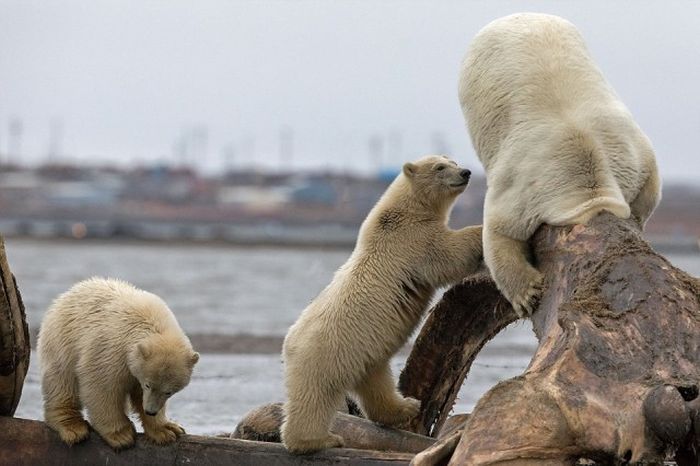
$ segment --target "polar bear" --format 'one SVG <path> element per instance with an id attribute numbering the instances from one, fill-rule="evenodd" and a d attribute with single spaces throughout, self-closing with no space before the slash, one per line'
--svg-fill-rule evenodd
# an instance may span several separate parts
<path id="1" fill-rule="evenodd" d="M 147 438 L 157 444 L 170 443 L 185 430 L 165 417 L 165 405 L 168 398 L 188 385 L 193 367 L 199 358 L 166 304 L 156 295 L 140 290 L 125 282 L 112 279 L 93 278 L 78 283 L 55 300 L 44 316 L 38 337 L 45 416 L 46 423 L 56 431 L 65 443 L 74 444 L 88 438 L 89 430 L 81 412 L 85 407 L 91 425 L 110 446 L 117 450 L 131 446 L 135 440 L 134 428 L 125 411 L 127 400 L 139 416 Z"/>
<path id="2" fill-rule="evenodd" d="M 486 171 L 488 185 L 484 208 L 484 258 L 498 287 L 520 316 L 531 313 L 541 291 L 543 276 L 529 261 L 528 240 L 540 224 L 561 225 L 584 223 L 602 210 L 607 210 L 622 218 L 634 217 L 643 226 L 660 200 L 660 182 L 652 146 L 593 61 L 577 29 L 569 22 L 556 16 L 526 13 L 508 16 L 494 21 L 481 30 L 474 39 L 463 63 L 459 84 L 459 98 L 474 147 Z"/>
<path id="3" fill-rule="evenodd" d="M 343 445 L 343 438 L 328 431 L 335 409 L 342 404 L 346 392 L 352 392 L 358 397 L 364 413 L 370 419 L 386 425 L 397 425 L 416 415 L 420 405 L 418 400 L 404 397 L 396 390 L 389 363 L 390 359 L 406 341 L 419 322 L 436 288 L 457 282 L 477 269 L 482 255 L 481 226 L 450 230 L 447 223 L 452 204 L 468 183 L 470 172 L 444 156 L 427 156 L 413 163 L 407 163 L 362 224 L 355 249 L 348 260 L 335 274 L 330 284 L 312 301 L 289 331 L 284 342 L 285 383 L 288 397 L 281 433 L 283 443 L 292 453 L 303 453 Z"/>

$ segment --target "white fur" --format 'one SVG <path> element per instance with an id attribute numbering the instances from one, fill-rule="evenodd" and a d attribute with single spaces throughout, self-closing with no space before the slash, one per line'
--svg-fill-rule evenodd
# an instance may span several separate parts
<path id="1" fill-rule="evenodd" d="M 526 260 L 529 252 L 526 242 L 541 224 L 565 225 L 585 222 L 604 209 L 624 219 L 632 215 L 643 225 L 660 200 L 660 184 L 653 150 L 649 141 L 592 60 L 580 35 L 572 24 L 556 16 L 526 13 L 509 16 L 494 21 L 481 30 L 473 41 L 464 62 L 459 84 L 459 97 L 473 143 L 486 171 L 488 186 L 484 209 L 484 250 L 485 260 L 499 289 L 519 313 L 530 312 L 542 282 L 542 275 Z"/>
<path id="2" fill-rule="evenodd" d="M 406 341 L 419 322 L 436 288 L 457 282 L 475 270 L 481 259 L 481 227 L 470 227 L 454 231 L 447 226 L 449 212 L 454 200 L 464 189 L 466 181 L 457 165 L 445 157 L 430 156 L 404 166 L 404 170 L 390 186 L 362 224 L 356 247 L 349 259 L 336 273 L 332 281 L 305 310 L 287 334 L 284 345 L 285 378 L 288 400 L 285 406 L 285 421 L 282 427 L 282 441 L 291 452 L 300 453 L 342 445 L 342 438 L 328 431 L 334 413 L 348 391 L 354 392 L 368 418 L 386 425 L 397 425 L 408 420 L 418 412 L 419 402 L 397 392 L 388 361 Z"/>
<path id="3" fill-rule="evenodd" d="M 68 445 L 87 439 L 89 431 L 81 412 L 86 407 L 91 426 L 115 449 L 126 448 L 134 443 L 134 427 L 124 409 L 129 403 L 140 416 L 146 436 L 155 443 L 170 443 L 185 430 L 167 419 L 165 413 L 166 400 L 189 383 L 192 369 L 198 358 L 167 305 L 156 295 L 140 290 L 125 282 L 108 279 L 94 278 L 78 283 L 55 300 L 43 319 L 38 340 L 46 421 Z"/>

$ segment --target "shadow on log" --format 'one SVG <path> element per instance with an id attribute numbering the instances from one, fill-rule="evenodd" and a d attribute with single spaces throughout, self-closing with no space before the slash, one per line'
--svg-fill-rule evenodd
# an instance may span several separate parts
<path id="1" fill-rule="evenodd" d="M 28 328 L 23 303 L 13 275 L 10 270 L 5 251 L 4 241 L 0 235 L 0 278 L 1 282 L 0 293 L 0 416 L 13 416 L 20 399 L 24 380 L 29 366 L 30 350 L 30 344 Z"/>
<path id="2" fill-rule="evenodd" d="M 242 466 L 269 466 L 324 465 L 347 463 L 361 465 L 406 465 L 414 454 L 345 449 L 331 449 L 311 455 L 295 456 L 288 454 L 281 444 L 184 435 L 173 444 L 165 446 L 157 446 L 145 441 L 143 435 L 139 434 L 134 448 L 115 453 L 95 432 L 85 442 L 69 447 L 62 443 L 57 434 L 41 422 L 12 418 L 0 418 L 0 465 L 31 466 L 74 465 L 78 464 L 91 465 L 128 466 L 136 465 L 145 466 L 151 465 L 168 466 L 192 465 L 203 466 L 233 465 Z"/>
<path id="3" fill-rule="evenodd" d="M 465 425 L 461 440 L 449 459 L 453 465 L 572 465 L 580 458 L 590 458 L 602 464 L 646 462 L 656 465 L 674 453 L 680 466 L 698 465 L 700 406 L 697 387 L 700 382 L 700 291 L 697 279 L 676 268 L 652 250 L 642 238 L 639 227 L 631 220 L 622 220 L 604 212 L 585 226 L 541 227 L 531 241 L 539 269 L 546 276 L 546 286 L 540 305 L 531 320 L 540 345 L 524 375 L 500 383 L 481 398 Z M 468 342 L 489 338 L 508 321 L 508 313 L 493 297 L 477 303 L 472 295 L 488 285 L 468 282 L 450 291 L 451 310 L 437 323 L 428 321 L 420 336 L 436 341 L 423 350 L 417 345 L 401 378 L 405 393 L 427 399 L 417 431 L 433 423 L 439 427 L 480 345 Z M 447 335 L 452 345 L 466 350 L 454 368 L 447 349 L 431 350 L 443 340 L 437 335 Z M 447 367 L 435 367 L 422 363 L 412 368 L 411 360 L 422 361 L 426 357 Z M 445 444 L 454 440 L 448 438 L 432 447 L 445 460 Z M 412 370 L 419 370 L 422 364 L 430 379 L 406 375 Z M 468 314 L 475 314 L 472 320 L 480 325 L 465 329 Z M 430 393 L 441 393 L 442 398 L 431 398 Z M 420 464 L 431 464 L 429 456 Z"/>

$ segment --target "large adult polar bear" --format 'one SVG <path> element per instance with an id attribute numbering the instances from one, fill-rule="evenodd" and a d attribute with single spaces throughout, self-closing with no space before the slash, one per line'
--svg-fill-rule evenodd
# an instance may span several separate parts
<path id="1" fill-rule="evenodd" d="M 526 13 L 508 16 L 494 21 L 480 31 L 472 43 L 462 67 L 459 85 L 459 97 L 474 147 L 486 171 L 488 187 L 485 201 L 483 238 L 485 260 L 499 289 L 519 314 L 530 313 L 540 292 L 543 276 L 529 262 L 528 240 L 540 224 L 561 225 L 584 223 L 602 210 L 607 210 L 622 218 L 635 217 L 642 227 L 660 200 L 660 182 L 651 144 L 594 63 L 577 29 L 566 20 L 552 15 Z"/>

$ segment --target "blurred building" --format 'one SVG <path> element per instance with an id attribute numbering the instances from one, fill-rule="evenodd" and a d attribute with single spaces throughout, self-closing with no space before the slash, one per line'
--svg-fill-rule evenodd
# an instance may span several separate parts
<path id="1" fill-rule="evenodd" d="M 251 243 L 329 244 L 349 246 L 353 244 L 361 222 L 399 172 L 382 168 L 375 176 L 360 176 L 328 172 L 268 172 L 251 169 L 231 171 L 221 176 L 205 177 L 191 169 L 156 165 L 131 169 L 120 169 L 111 167 L 91 168 L 52 164 L 33 169 L 4 165 L 0 171 L 0 231 L 7 235 L 25 235 L 47 237 L 113 237 L 169 240 L 174 239 L 212 240 Z M 647 232 L 655 241 L 672 245 L 694 245 L 700 235 L 700 219 L 696 213 L 700 201 L 700 189 L 696 187 L 665 185 L 663 201 L 647 226 Z M 451 224 L 455 228 L 482 222 L 486 184 L 483 178 L 473 177 L 466 192 L 459 197 L 452 211 Z"/>

